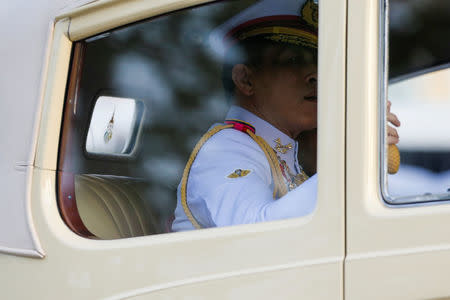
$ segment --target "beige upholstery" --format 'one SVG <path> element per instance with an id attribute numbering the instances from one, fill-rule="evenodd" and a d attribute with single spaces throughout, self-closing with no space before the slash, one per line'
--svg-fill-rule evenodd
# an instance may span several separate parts
<path id="1" fill-rule="evenodd" d="M 147 183 L 138 180 L 126 177 L 103 175 L 85 174 L 75 176 L 75 191 L 76 201 L 79 213 L 82 220 L 87 229 L 97 237 L 101 239 L 113 239 L 139 236 L 152 234 L 160 232 L 158 222 L 152 214 L 150 210 L 145 204 L 144 191 Z"/>

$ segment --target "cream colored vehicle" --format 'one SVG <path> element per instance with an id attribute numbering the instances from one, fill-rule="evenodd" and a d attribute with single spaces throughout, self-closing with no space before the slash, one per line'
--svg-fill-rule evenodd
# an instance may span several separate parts
<path id="1" fill-rule="evenodd" d="M 315 212 L 305 217 L 265 223 L 171 233 L 170 224 L 176 198 L 176 188 L 191 148 L 209 124 L 222 119 L 228 105 L 222 94 L 220 80 L 220 60 L 208 45 L 208 33 L 226 19 L 251 5 L 254 1 L 160 0 L 116 0 L 82 1 L 60 0 L 56 1 L 15 1 L 1 4 L 1 126 L 0 275 L 0 299 L 406 299 L 450 299 L 450 200 L 449 151 L 449 88 L 448 1 L 390 1 L 390 16 L 385 1 L 321 0 L 319 6 L 318 197 Z M 399 174 L 386 175 L 384 118 L 387 94 L 402 122 L 399 147 L 403 155 Z"/>

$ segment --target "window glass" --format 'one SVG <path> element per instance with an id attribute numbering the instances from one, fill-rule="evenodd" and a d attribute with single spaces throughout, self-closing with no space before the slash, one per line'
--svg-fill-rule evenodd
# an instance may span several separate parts
<path id="1" fill-rule="evenodd" d="M 315 139 L 317 104 L 317 32 L 318 10 L 316 1 L 294 0 L 280 4 L 276 1 L 222 1 L 179 11 L 89 38 L 75 45 L 60 148 L 59 173 L 59 205 L 66 222 L 79 235 L 109 239 L 257 222 L 304 216 L 313 212 L 316 202 Z M 299 149 L 298 139 L 311 146 Z"/>
<path id="2" fill-rule="evenodd" d="M 392 203 L 407 203 L 450 199 L 450 144 L 447 134 L 450 130 L 450 123 L 447 115 L 450 108 L 450 46 L 446 37 L 450 36 L 450 2 L 437 0 L 429 1 L 411 1 L 390 0 L 389 7 L 389 82 L 387 97 L 392 103 L 391 111 L 397 115 L 401 122 L 401 126 L 397 128 L 400 139 L 398 145 L 400 152 L 400 166 L 397 174 L 388 175 L 387 182 L 388 201 Z"/>

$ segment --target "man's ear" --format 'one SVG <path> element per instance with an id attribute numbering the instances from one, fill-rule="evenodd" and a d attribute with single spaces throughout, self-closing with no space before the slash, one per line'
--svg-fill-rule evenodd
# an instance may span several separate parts
<path id="1" fill-rule="evenodd" d="M 250 68 L 243 64 L 238 64 L 232 67 L 232 79 L 236 87 L 240 92 L 246 96 L 250 96 L 254 93 L 254 89 L 251 78 L 252 74 L 252 72 Z"/>

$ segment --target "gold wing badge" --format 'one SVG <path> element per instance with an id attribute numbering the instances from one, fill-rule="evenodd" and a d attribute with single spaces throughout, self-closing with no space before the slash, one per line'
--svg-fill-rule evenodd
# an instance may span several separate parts
<path id="1" fill-rule="evenodd" d="M 249 174 L 252 171 L 248 170 L 236 169 L 235 171 L 227 176 L 229 178 L 236 178 L 243 177 Z"/>

